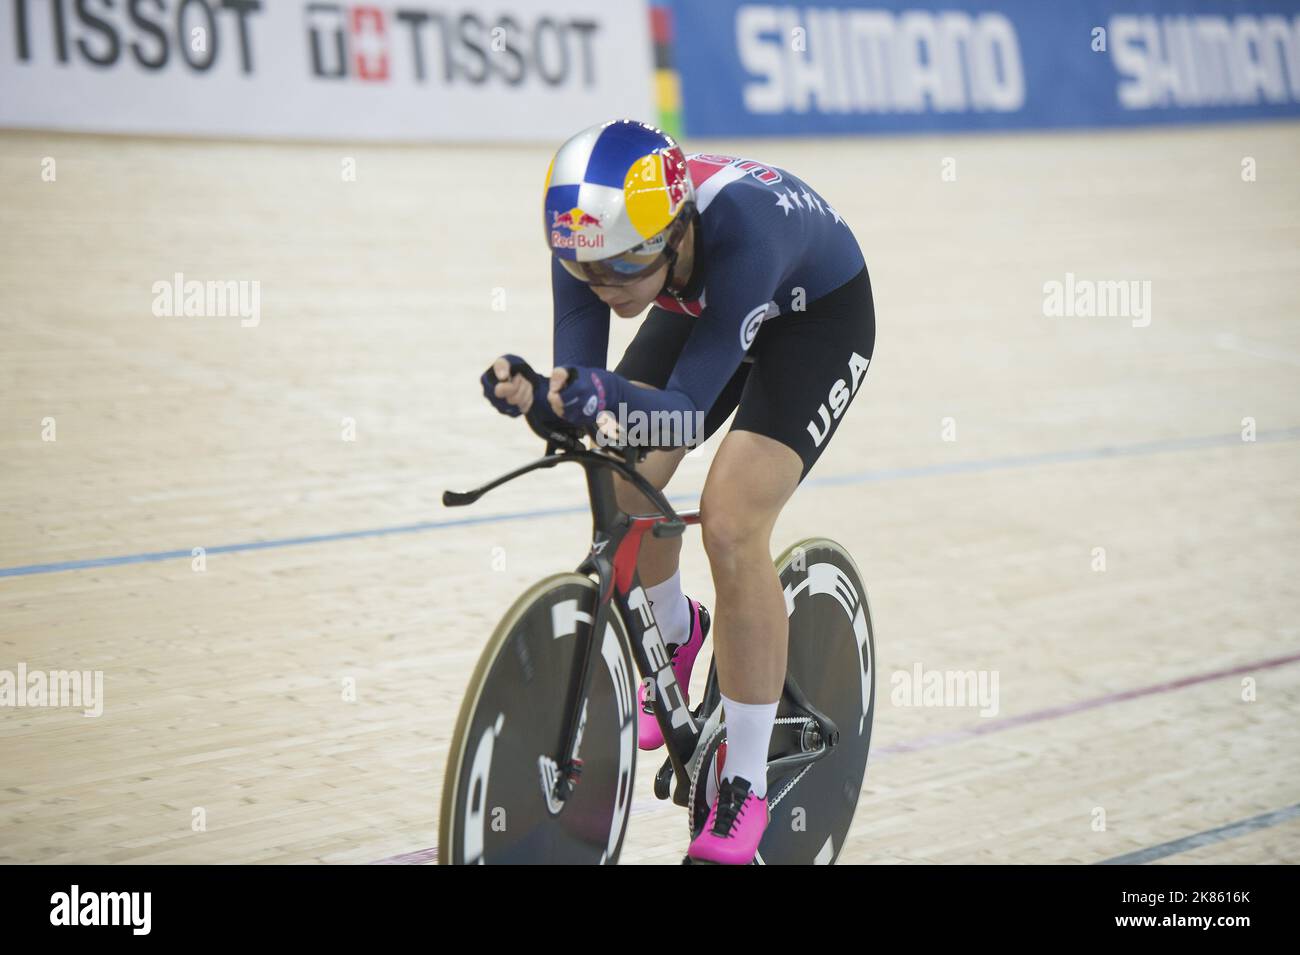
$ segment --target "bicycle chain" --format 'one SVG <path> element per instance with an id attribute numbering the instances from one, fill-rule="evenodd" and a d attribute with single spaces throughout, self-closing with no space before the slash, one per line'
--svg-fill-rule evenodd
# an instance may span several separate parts
<path id="1" fill-rule="evenodd" d="M 700 747 L 698 759 L 692 774 L 688 800 L 688 837 L 694 839 L 694 814 L 699 781 L 704 770 L 705 755 L 711 750 L 716 754 L 714 740 L 725 733 L 725 724 L 720 724 L 714 731 L 707 744 Z"/>
<path id="2" fill-rule="evenodd" d="M 808 771 L 812 768 L 812 763 L 804 767 L 791 781 L 769 804 L 768 808 L 770 813 L 776 806 L 790 791 Z"/>
<path id="3" fill-rule="evenodd" d="M 812 767 L 811 763 L 803 768 L 790 782 L 768 805 L 769 814 L 775 807 L 793 788 Z M 777 725 L 801 723 L 805 725 L 816 722 L 811 718 L 807 717 L 788 717 L 775 720 Z"/>

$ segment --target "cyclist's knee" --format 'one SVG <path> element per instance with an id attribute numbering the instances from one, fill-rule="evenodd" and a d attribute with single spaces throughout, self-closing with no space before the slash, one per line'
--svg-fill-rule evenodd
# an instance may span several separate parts
<path id="1" fill-rule="evenodd" d="M 701 503 L 701 523 L 702 541 L 711 561 L 729 559 L 741 550 L 757 546 L 767 548 L 774 525 L 774 519 L 751 508 L 747 508 L 742 499 L 706 494 Z"/>

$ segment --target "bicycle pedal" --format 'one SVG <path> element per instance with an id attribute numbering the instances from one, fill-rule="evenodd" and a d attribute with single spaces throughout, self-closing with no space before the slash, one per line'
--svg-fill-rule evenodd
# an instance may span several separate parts
<path id="1" fill-rule="evenodd" d="M 666 758 L 664 763 L 656 773 L 654 781 L 654 795 L 661 800 L 669 800 L 671 793 L 670 788 L 674 773 L 671 758 Z"/>

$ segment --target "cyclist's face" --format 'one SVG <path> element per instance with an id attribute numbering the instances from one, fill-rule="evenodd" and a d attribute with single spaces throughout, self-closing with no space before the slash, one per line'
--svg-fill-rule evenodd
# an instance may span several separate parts
<path id="1" fill-rule="evenodd" d="M 615 286 L 590 285 L 593 292 L 621 318 L 634 318 L 641 314 L 653 301 L 663 286 L 668 266 L 665 264 L 648 275 L 631 284 Z"/>

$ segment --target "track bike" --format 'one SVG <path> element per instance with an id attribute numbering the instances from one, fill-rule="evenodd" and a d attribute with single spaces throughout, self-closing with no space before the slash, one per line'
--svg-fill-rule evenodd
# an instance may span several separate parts
<path id="1" fill-rule="evenodd" d="M 715 666 L 711 664 L 703 696 L 694 708 L 688 707 L 637 572 L 637 556 L 646 532 L 664 539 L 701 522 L 698 509 L 677 511 L 635 468 L 649 449 L 602 446 L 593 429 L 547 425 L 530 409 L 527 423 L 546 443 L 545 455 L 468 492 L 444 492 L 444 506 L 467 506 L 494 488 L 527 474 L 569 463 L 584 467 L 593 525 L 591 549 L 574 572 L 551 575 L 527 589 L 507 611 L 482 652 L 468 684 L 452 738 L 441 803 L 438 860 L 446 864 L 513 863 L 612 864 L 618 860 L 631 813 L 637 753 L 636 675 L 644 682 L 665 740 L 666 759 L 654 778 L 654 795 L 688 809 L 688 838 L 695 838 L 707 819 L 725 756 L 726 728 Z M 788 666 L 768 756 L 769 821 L 755 864 L 832 864 L 842 851 L 865 777 L 875 700 L 874 642 L 867 595 L 857 568 L 845 549 L 826 538 L 808 538 L 789 548 L 775 560 L 789 618 Z M 617 506 L 613 477 L 617 472 L 652 501 L 656 513 L 628 515 Z"/>

